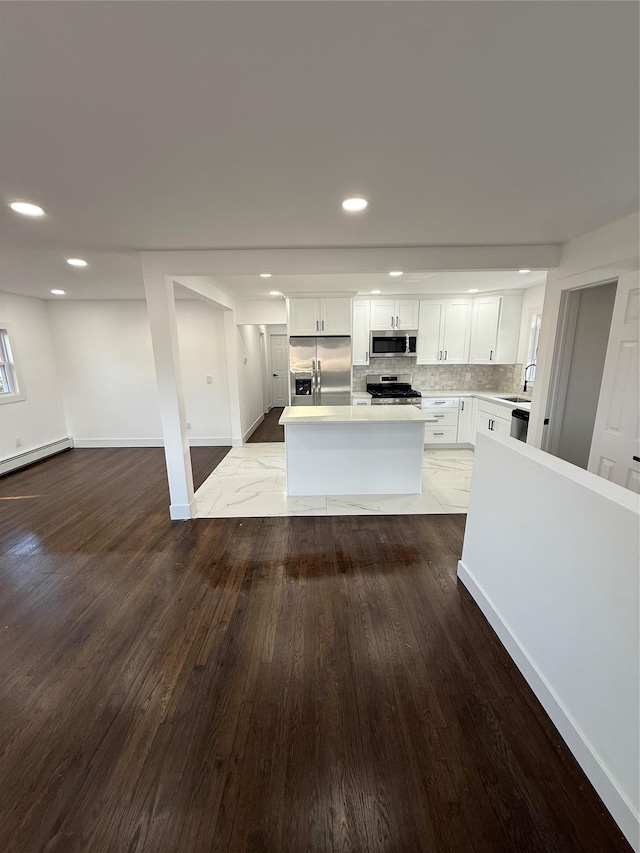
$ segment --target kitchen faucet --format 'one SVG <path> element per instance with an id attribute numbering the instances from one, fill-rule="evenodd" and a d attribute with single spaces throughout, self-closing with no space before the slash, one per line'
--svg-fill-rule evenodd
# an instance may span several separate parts
<path id="1" fill-rule="evenodd" d="M 526 366 L 524 370 L 524 382 L 523 393 L 527 392 L 527 371 L 532 367 L 536 367 L 536 362 L 533 362 Z"/>

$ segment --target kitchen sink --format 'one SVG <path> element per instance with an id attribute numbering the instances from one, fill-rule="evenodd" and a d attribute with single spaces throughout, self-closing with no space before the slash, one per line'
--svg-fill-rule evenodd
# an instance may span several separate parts
<path id="1" fill-rule="evenodd" d="M 522 402 L 530 403 L 531 399 L 518 396 L 502 396 L 497 399 L 500 399 L 508 402 L 519 403 L 524 403 Z"/>

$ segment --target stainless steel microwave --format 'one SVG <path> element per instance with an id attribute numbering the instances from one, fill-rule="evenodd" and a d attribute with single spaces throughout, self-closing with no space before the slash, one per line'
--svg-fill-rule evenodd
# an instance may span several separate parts
<path id="1" fill-rule="evenodd" d="M 396 330 L 390 331 L 371 331 L 370 336 L 370 353 L 371 357 L 415 357 L 417 346 L 417 331 L 409 331 L 403 332 Z"/>

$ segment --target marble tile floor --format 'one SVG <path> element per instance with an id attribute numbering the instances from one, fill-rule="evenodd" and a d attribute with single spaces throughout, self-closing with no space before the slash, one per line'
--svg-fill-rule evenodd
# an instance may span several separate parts
<path id="1" fill-rule="evenodd" d="M 298 516 L 429 514 L 465 513 L 467 509 L 473 462 L 473 451 L 428 449 L 424 452 L 423 471 L 423 492 L 418 495 L 354 495 L 287 497 L 286 490 L 284 443 L 255 443 L 232 449 L 196 492 L 197 518 Z"/>

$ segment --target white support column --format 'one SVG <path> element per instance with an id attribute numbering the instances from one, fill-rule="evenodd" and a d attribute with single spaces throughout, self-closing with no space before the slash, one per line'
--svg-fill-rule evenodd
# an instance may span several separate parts
<path id="1" fill-rule="evenodd" d="M 195 516 L 195 502 L 190 453 L 187 432 L 179 349 L 173 279 L 169 277 L 143 269 L 143 274 L 157 379 L 165 453 L 170 495 L 170 516 L 172 520 L 187 520 Z"/>
<path id="2" fill-rule="evenodd" d="M 235 311 L 227 309 L 224 313 L 225 343 L 229 397 L 232 446 L 241 446 L 243 442 L 243 435 L 241 417 L 239 384 L 238 363 L 238 332 L 235 321 Z"/>

